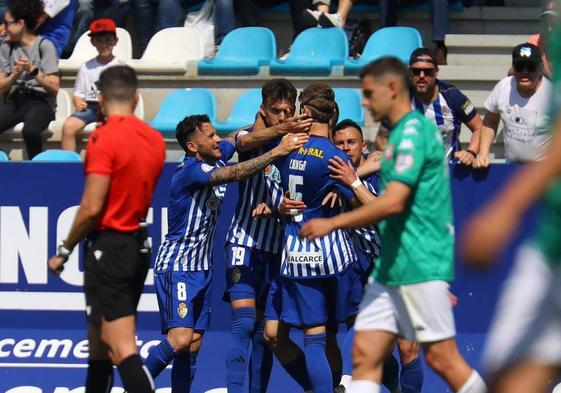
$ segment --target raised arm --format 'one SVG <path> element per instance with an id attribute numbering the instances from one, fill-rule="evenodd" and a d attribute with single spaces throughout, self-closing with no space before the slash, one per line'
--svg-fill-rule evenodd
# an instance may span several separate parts
<path id="1" fill-rule="evenodd" d="M 273 140 L 280 136 L 290 133 L 298 133 L 307 132 L 311 126 L 312 120 L 306 115 L 299 115 L 288 119 L 282 123 L 271 127 L 266 128 L 258 127 L 259 119 L 257 120 L 252 132 L 246 132 L 239 135 L 236 146 L 237 150 L 241 152 L 245 152 L 260 148 L 264 144 Z"/>
<path id="2" fill-rule="evenodd" d="M 303 146 L 308 141 L 308 134 L 292 134 L 284 136 L 278 146 L 266 153 L 258 157 L 230 166 L 218 168 L 211 173 L 210 180 L 210 185 L 222 184 L 247 179 L 272 162 Z"/>

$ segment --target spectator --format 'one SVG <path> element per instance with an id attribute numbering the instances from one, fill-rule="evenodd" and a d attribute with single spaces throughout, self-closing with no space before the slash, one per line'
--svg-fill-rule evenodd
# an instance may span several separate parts
<path id="1" fill-rule="evenodd" d="M 57 56 L 60 57 L 70 38 L 71 31 L 78 0 L 44 0 L 44 12 L 39 19 L 36 32 L 43 37 L 52 41 L 56 49 Z"/>
<path id="2" fill-rule="evenodd" d="M 0 47 L 0 93 L 6 93 L 5 103 L 0 108 L 0 133 L 21 122 L 25 123 L 22 132 L 29 160 L 42 151 L 42 141 L 41 132 L 46 129 L 55 116 L 56 96 L 60 83 L 60 78 L 58 72 L 58 61 L 55 48 L 52 42 L 34 33 L 37 23 L 43 12 L 43 3 L 39 0 L 20 0 L 14 2 L 4 16 L 4 23 L 6 27 L 6 39 Z"/>
<path id="3" fill-rule="evenodd" d="M 447 64 L 447 49 L 444 42 L 448 29 L 448 0 L 430 0 L 431 9 L 432 31 L 432 40 L 436 45 L 435 54 L 438 66 Z M 333 14 L 326 13 L 318 8 L 315 10 L 305 10 L 303 18 L 307 25 L 319 25 L 323 27 L 344 27 L 353 5 L 353 0 L 339 0 L 337 13 Z M 382 0 L 379 2 L 380 12 L 380 23 L 381 27 L 397 26 L 397 0 Z M 321 0 L 329 6 L 330 0 Z"/>
<path id="4" fill-rule="evenodd" d="M 552 80 L 552 68 L 549 56 L 549 39 L 553 31 L 554 27 L 559 21 L 561 16 L 558 2 L 555 0 L 547 0 L 544 4 L 541 11 L 542 33 L 533 35 L 529 38 L 528 42 L 538 47 L 542 53 L 542 61 L 544 70 L 544 74 L 548 79 Z"/>
<path id="5" fill-rule="evenodd" d="M 125 23 L 125 19 L 129 10 L 129 5 L 128 1 L 112 0 L 78 0 L 78 4 L 74 18 L 69 40 L 63 53 L 62 57 L 67 58 L 71 55 L 74 48 L 80 37 L 87 31 L 88 27 L 95 18 L 109 18 L 115 21 L 118 27 L 123 27 Z M 138 8 L 135 18 L 135 23 L 144 25 L 142 8 L 134 2 L 133 6 Z M 142 47 L 143 36 L 139 33 L 139 39 Z"/>
<path id="6" fill-rule="evenodd" d="M 438 79 L 438 67 L 436 57 L 430 49 L 424 48 L 418 48 L 410 55 L 410 74 L 412 106 L 418 110 L 435 123 L 441 132 L 444 141 L 447 160 L 458 161 L 462 164 L 472 166 L 479 150 L 479 142 L 482 125 L 482 120 L 472 103 L 461 91 L 454 86 Z M 463 122 L 472 132 L 471 140 L 467 149 L 461 150 L 459 136 Z"/>
<path id="7" fill-rule="evenodd" d="M 96 122 L 99 111 L 98 88 L 99 78 L 102 71 L 111 66 L 123 64 L 121 60 L 117 59 L 113 54 L 113 48 L 117 44 L 116 25 L 114 21 L 106 18 L 97 20 L 92 23 L 89 28 L 90 32 L 91 42 L 98 52 L 98 55 L 81 66 L 75 82 L 73 102 L 76 111 L 65 121 L 62 131 L 62 149 L 76 151 L 76 135 L 88 124 Z"/>
<path id="8" fill-rule="evenodd" d="M 242 26 L 261 26 L 262 18 L 262 8 L 275 5 L 281 2 L 280 0 L 235 0 L 236 12 L 240 20 Z M 303 11 L 308 8 L 310 4 L 310 0 L 289 0 L 288 2 L 290 7 L 294 37 L 307 28 L 307 26 L 303 23 L 302 16 Z"/>
<path id="9" fill-rule="evenodd" d="M 512 64 L 514 75 L 505 77 L 497 83 L 485 103 L 487 113 L 484 119 L 479 154 L 474 165 L 476 167 L 489 167 L 489 151 L 501 120 L 504 126 L 503 130 L 506 160 L 510 162 L 524 163 L 543 159 L 544 151 L 550 140 L 550 135 L 549 131 L 551 123 L 549 113 L 550 100 L 553 93 L 552 84 L 547 78 L 543 78 L 543 67 L 541 50 L 536 46 L 526 43 L 515 46 L 512 56 Z"/>

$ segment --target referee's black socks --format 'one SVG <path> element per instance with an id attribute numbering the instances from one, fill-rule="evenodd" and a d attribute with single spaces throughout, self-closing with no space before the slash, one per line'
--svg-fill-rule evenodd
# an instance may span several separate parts
<path id="1" fill-rule="evenodd" d="M 88 365 L 86 383 L 86 393 L 109 393 L 113 386 L 113 363 L 109 360 L 89 360 Z"/>
<path id="2" fill-rule="evenodd" d="M 141 358 L 138 354 L 134 354 L 124 359 L 118 366 L 118 369 L 126 391 L 132 393 L 153 393 L 155 390 L 154 382 L 148 370 L 144 364 Z"/>

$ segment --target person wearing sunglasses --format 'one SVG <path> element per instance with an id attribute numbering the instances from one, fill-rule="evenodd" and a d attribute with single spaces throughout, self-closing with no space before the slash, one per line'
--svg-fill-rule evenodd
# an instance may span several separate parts
<path id="1" fill-rule="evenodd" d="M 514 47 L 512 54 L 512 63 L 513 75 L 504 78 L 498 82 L 485 102 L 487 113 L 484 119 L 479 154 L 473 167 L 482 168 L 488 167 L 490 163 L 489 154 L 491 146 L 498 129 L 499 121 L 503 122 L 504 149 L 507 162 L 525 163 L 543 159 L 545 150 L 550 141 L 550 135 L 549 131 L 551 124 L 549 111 L 552 94 L 552 83 L 543 74 L 542 54 L 539 48 L 531 44 L 525 43 Z"/>
<path id="2" fill-rule="evenodd" d="M 413 109 L 417 109 L 436 125 L 441 132 L 445 145 L 446 159 L 452 162 L 458 162 L 469 166 L 473 165 L 479 149 L 479 141 L 482 125 L 481 118 L 471 101 L 456 87 L 438 79 L 438 67 L 435 53 L 427 48 L 418 48 L 411 54 L 409 63 L 412 104 Z M 462 124 L 466 125 L 473 133 L 468 147 L 462 151 L 459 137 Z"/>

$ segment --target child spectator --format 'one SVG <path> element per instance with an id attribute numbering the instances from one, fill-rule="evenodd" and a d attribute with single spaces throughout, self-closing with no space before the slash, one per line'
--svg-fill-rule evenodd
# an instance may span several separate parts
<path id="1" fill-rule="evenodd" d="M 91 43 L 98 50 L 98 55 L 81 66 L 77 76 L 74 88 L 73 104 L 75 108 L 75 112 L 64 122 L 62 133 L 62 149 L 76 151 L 76 136 L 88 124 L 96 122 L 99 109 L 98 96 L 98 89 L 99 77 L 102 71 L 111 66 L 123 64 L 121 60 L 117 59 L 113 54 L 113 48 L 117 44 L 116 25 L 114 21 L 110 19 L 105 18 L 93 21 L 90 25 L 90 31 Z"/>

